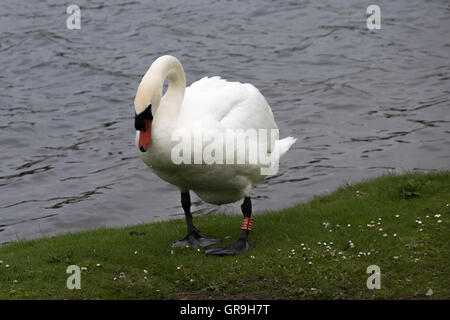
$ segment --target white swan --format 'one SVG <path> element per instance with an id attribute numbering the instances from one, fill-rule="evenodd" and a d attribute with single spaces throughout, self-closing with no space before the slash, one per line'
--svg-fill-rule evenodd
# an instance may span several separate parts
<path id="1" fill-rule="evenodd" d="M 200 156 L 209 145 L 211 150 L 211 140 L 197 138 L 207 135 L 225 140 L 227 134 L 250 129 L 277 133 L 277 127 L 270 107 L 261 93 L 253 85 L 236 82 L 229 82 L 218 77 L 204 78 L 186 88 L 185 74 L 182 65 L 175 57 L 166 55 L 155 60 L 142 79 L 138 87 L 134 103 L 135 110 L 136 144 L 140 157 L 159 177 L 180 188 L 182 206 L 185 212 L 188 229 L 186 237 L 173 243 L 172 246 L 208 246 L 218 241 L 201 235 L 192 222 L 189 190 L 193 191 L 203 200 L 210 203 L 219 204 L 234 202 L 244 198 L 242 209 L 244 217 L 241 236 L 238 240 L 224 247 L 210 247 L 205 250 L 206 254 L 215 254 L 219 255 L 240 253 L 248 250 L 248 234 L 252 227 L 250 194 L 253 187 L 265 178 L 262 172 L 267 163 L 258 158 L 256 162 L 250 160 L 249 154 L 255 151 L 249 145 L 254 146 L 274 164 L 287 151 L 296 140 L 291 137 L 279 140 L 262 139 L 253 135 L 246 136 L 246 148 L 239 148 L 239 142 L 235 141 L 234 145 L 228 146 L 228 151 L 232 148 L 233 162 L 224 161 L 205 162 L 203 158 L 201 164 L 181 163 L 174 161 L 174 155 L 188 155 L 189 161 L 195 158 L 193 145 L 200 146 Z M 184 146 L 177 137 L 188 143 L 193 148 L 175 152 Z M 166 78 L 170 79 L 166 94 L 162 97 L 163 85 Z M 238 156 L 247 157 L 243 163 L 237 163 Z M 210 155 L 220 156 L 217 148 Z M 227 146 L 223 146 L 225 155 Z"/>

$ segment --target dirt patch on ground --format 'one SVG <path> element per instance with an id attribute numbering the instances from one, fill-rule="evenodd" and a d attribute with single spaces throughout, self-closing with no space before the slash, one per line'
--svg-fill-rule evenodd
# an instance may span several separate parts
<path id="1" fill-rule="evenodd" d="M 279 299 L 279 297 L 255 294 L 251 292 L 241 292 L 234 294 L 224 293 L 212 291 L 206 289 L 195 291 L 184 291 L 175 293 L 174 295 L 169 298 L 179 300 L 275 300 Z"/>

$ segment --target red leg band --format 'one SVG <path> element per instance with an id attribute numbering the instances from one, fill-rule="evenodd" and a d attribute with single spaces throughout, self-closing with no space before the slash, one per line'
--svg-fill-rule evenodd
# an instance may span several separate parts
<path id="1" fill-rule="evenodd" d="M 251 231 L 252 229 L 253 223 L 253 219 L 249 218 L 243 218 L 242 224 L 241 225 L 241 229 L 244 230 Z"/>

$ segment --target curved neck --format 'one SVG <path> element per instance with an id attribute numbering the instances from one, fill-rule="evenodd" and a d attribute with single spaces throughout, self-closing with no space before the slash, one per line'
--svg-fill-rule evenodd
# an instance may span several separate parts
<path id="1" fill-rule="evenodd" d="M 155 121 L 158 118 L 165 118 L 173 123 L 175 122 L 178 116 L 185 92 L 186 82 L 185 74 L 182 66 L 178 59 L 172 56 L 162 56 L 156 60 L 151 66 L 149 70 L 150 73 L 155 82 L 159 84 L 155 94 L 157 100 L 160 99 L 159 104 L 162 108 L 158 107 L 155 113 Z M 161 98 L 163 85 L 166 78 L 169 78 L 169 85 L 165 95 Z"/>
<path id="2" fill-rule="evenodd" d="M 155 123 L 162 123 L 166 125 L 174 124 L 178 118 L 180 108 L 184 98 L 186 83 L 185 74 L 182 65 L 175 57 L 166 55 L 155 60 L 145 74 L 140 83 L 135 98 L 134 105 L 136 114 L 138 115 L 145 111 L 150 103 L 151 105 Z M 169 86 L 166 94 L 162 96 L 163 85 L 166 78 L 169 78 Z M 161 104 L 164 107 L 160 108 Z"/>

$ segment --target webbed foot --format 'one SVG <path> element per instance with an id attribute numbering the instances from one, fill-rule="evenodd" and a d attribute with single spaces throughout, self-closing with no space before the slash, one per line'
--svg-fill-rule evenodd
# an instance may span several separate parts
<path id="1" fill-rule="evenodd" d="M 243 253 L 249 250 L 249 246 L 248 241 L 247 239 L 241 237 L 236 241 L 225 246 L 219 247 L 214 247 L 206 248 L 205 250 L 205 254 L 208 255 L 233 255 Z"/>
<path id="2" fill-rule="evenodd" d="M 177 247 L 185 247 L 187 246 L 196 248 L 197 247 L 205 247 L 216 243 L 221 241 L 222 240 L 211 238 L 205 237 L 197 230 L 193 230 L 193 231 L 189 233 L 183 238 L 179 240 L 172 243 L 171 246 L 172 248 Z"/>

